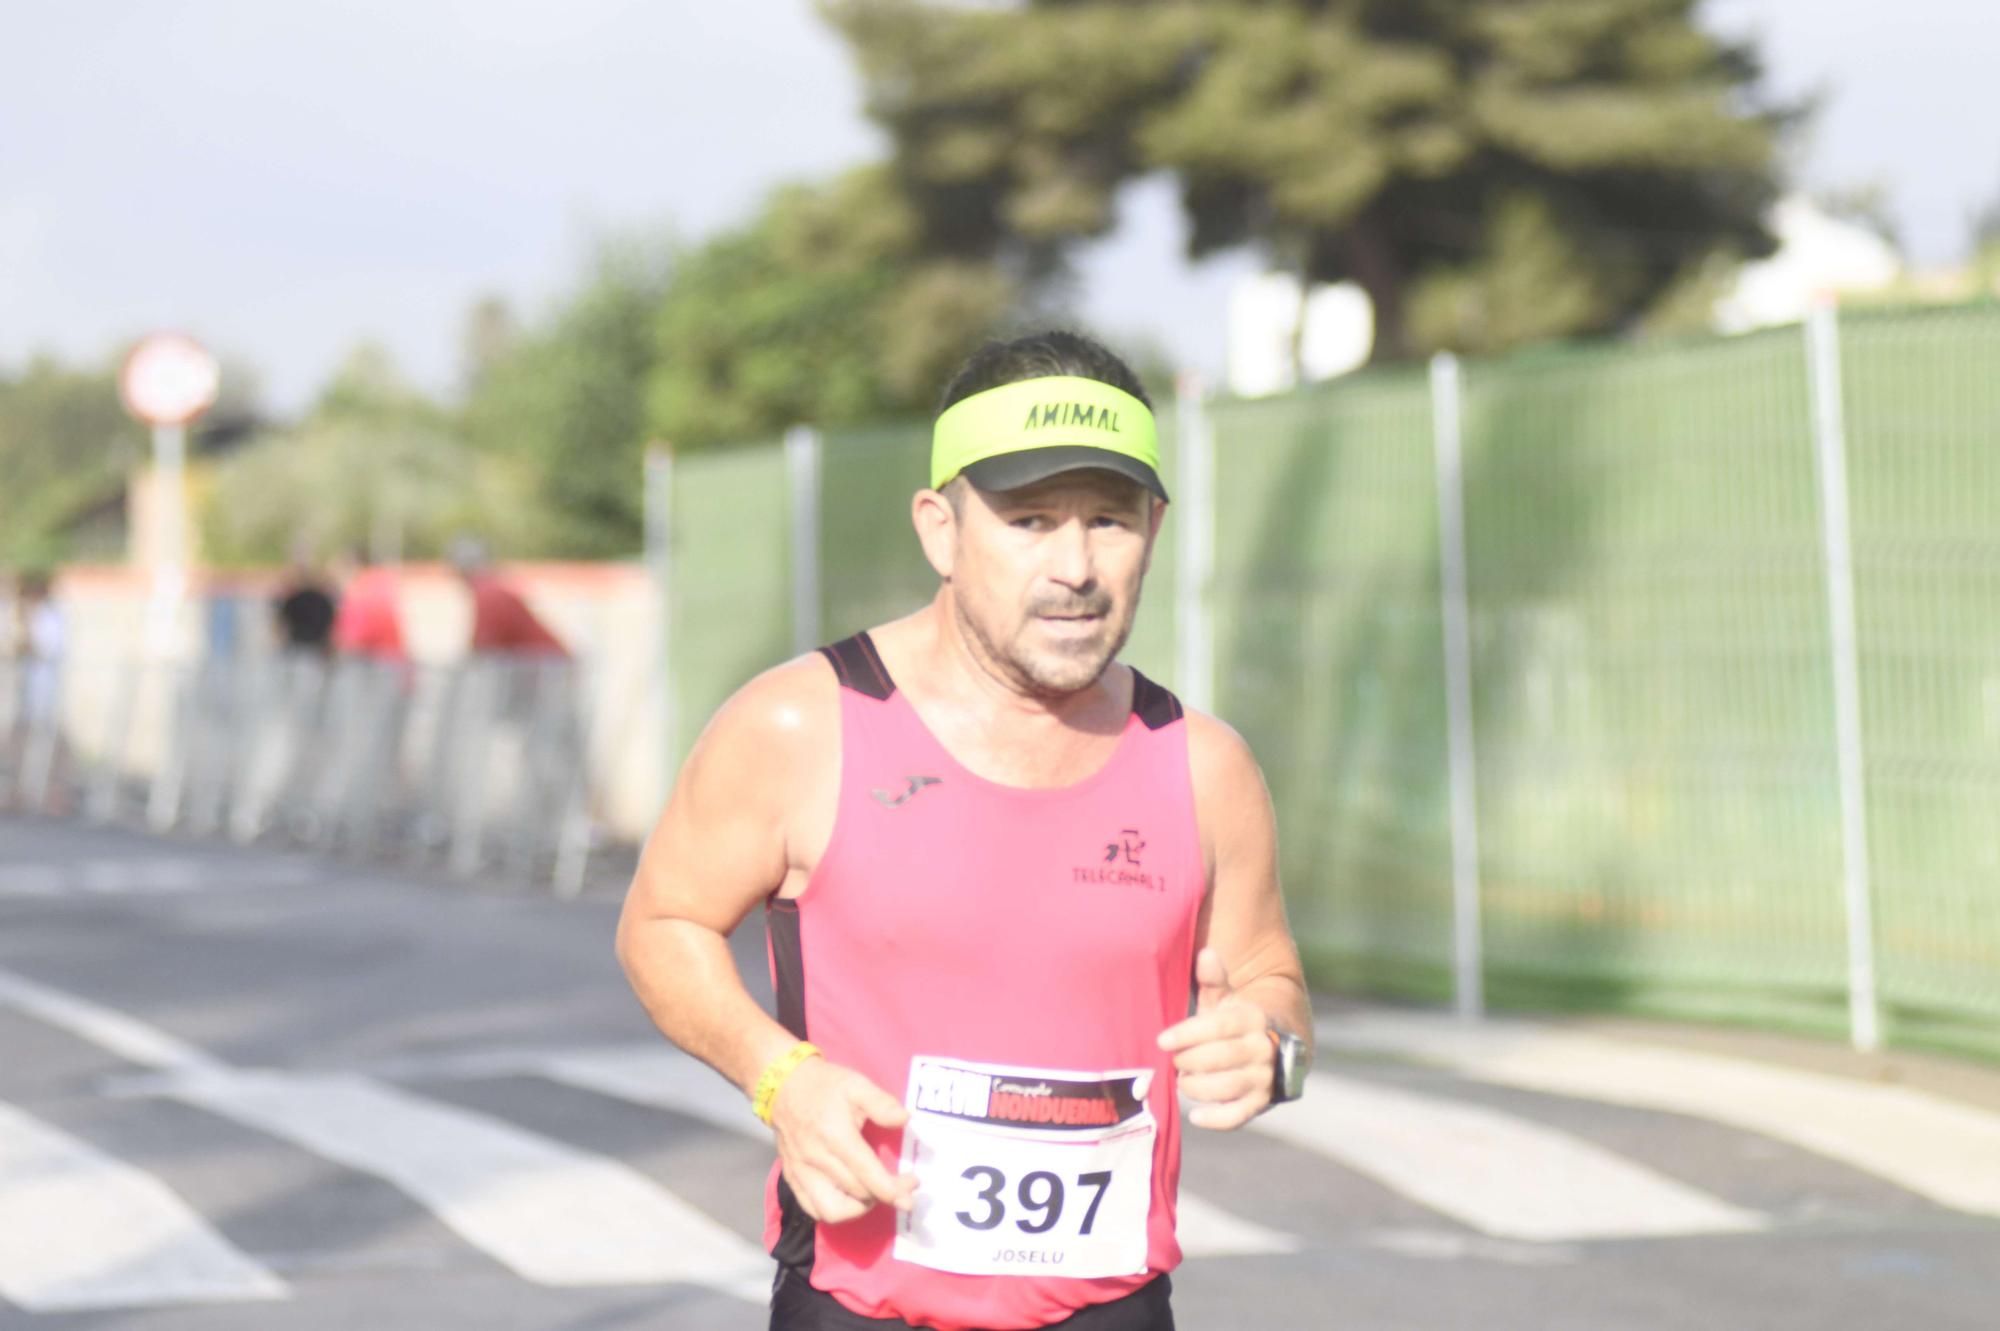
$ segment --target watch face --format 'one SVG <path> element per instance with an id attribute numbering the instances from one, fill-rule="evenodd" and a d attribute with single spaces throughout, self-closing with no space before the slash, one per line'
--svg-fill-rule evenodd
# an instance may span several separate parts
<path id="1" fill-rule="evenodd" d="M 1304 1042 L 1296 1036 L 1280 1032 L 1278 1039 L 1276 1066 L 1274 1070 L 1274 1101 L 1289 1101 L 1299 1099 L 1304 1091 L 1308 1066 Z"/>

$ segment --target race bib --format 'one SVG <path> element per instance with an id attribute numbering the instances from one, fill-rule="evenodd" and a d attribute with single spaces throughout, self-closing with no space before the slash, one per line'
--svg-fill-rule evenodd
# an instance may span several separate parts
<path id="1" fill-rule="evenodd" d="M 1151 1070 L 1084 1072 L 1018 1068 L 919 1056 L 912 1060 L 906 1102 L 911 1118 L 904 1130 L 901 1169 L 920 1180 L 913 1211 L 899 1214 L 894 1257 L 938 1270 L 971 1275 L 1039 1273 L 1089 1279 L 1145 1272 L 1155 1121 L 1146 1104 Z"/>

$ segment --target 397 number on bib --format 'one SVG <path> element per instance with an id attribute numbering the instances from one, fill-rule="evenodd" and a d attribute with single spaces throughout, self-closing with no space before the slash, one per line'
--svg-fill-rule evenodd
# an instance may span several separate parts
<path id="1" fill-rule="evenodd" d="M 1136 1274 L 1145 1271 L 1155 1122 L 1143 1107 L 1128 1100 L 1115 1121 L 1104 1125 L 1001 1122 L 924 1109 L 921 1095 L 911 1095 L 911 1121 L 905 1129 L 902 1168 L 919 1178 L 915 1210 L 900 1217 L 894 1256 L 939 1270 L 977 1275 L 1034 1273 L 1084 1278 Z M 1020 1070 L 996 1070 L 1000 1086 L 1035 1084 Z"/>
<path id="2" fill-rule="evenodd" d="M 1044 1234 L 1054 1229 L 1063 1218 L 1066 1189 L 1061 1177 L 1045 1170 L 1035 1170 L 1022 1178 L 1016 1190 L 1020 1209 L 1033 1217 L 1014 1219 L 1014 1225 L 1026 1234 Z M 986 1182 L 977 1197 L 988 1208 L 978 1217 L 964 1210 L 955 1214 L 960 1224 L 982 1232 L 1000 1227 L 1009 1217 L 1008 1206 L 1001 1196 L 1009 1180 L 1003 1171 L 990 1165 L 975 1165 L 964 1171 L 963 1178 Z M 1109 1170 L 1098 1170 L 1077 1177 L 1076 1184 L 1093 1190 L 1078 1229 L 1079 1236 L 1089 1236 L 1114 1174 Z"/>

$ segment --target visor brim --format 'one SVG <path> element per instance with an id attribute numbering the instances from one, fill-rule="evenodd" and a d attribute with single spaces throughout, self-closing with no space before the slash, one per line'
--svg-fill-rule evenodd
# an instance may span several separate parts
<path id="1" fill-rule="evenodd" d="M 969 464 L 959 473 L 978 489 L 989 491 L 1011 491 L 1064 472 L 1085 469 L 1107 470 L 1134 480 L 1162 501 L 1171 502 L 1156 469 L 1130 455 L 1090 446 L 1060 445 L 1001 454 Z"/>

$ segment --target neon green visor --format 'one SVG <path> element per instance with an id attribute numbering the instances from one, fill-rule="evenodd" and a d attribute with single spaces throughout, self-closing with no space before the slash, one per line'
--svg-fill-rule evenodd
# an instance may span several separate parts
<path id="1" fill-rule="evenodd" d="M 1160 478 L 1156 425 L 1151 410 L 1135 396 L 1094 379 L 1053 375 L 1006 384 L 967 397 L 941 413 L 934 426 L 930 485 L 937 490 L 961 474 L 981 490 L 1012 490 L 1067 470 L 1098 467 L 1132 478 L 1162 500 L 1169 498 Z"/>

